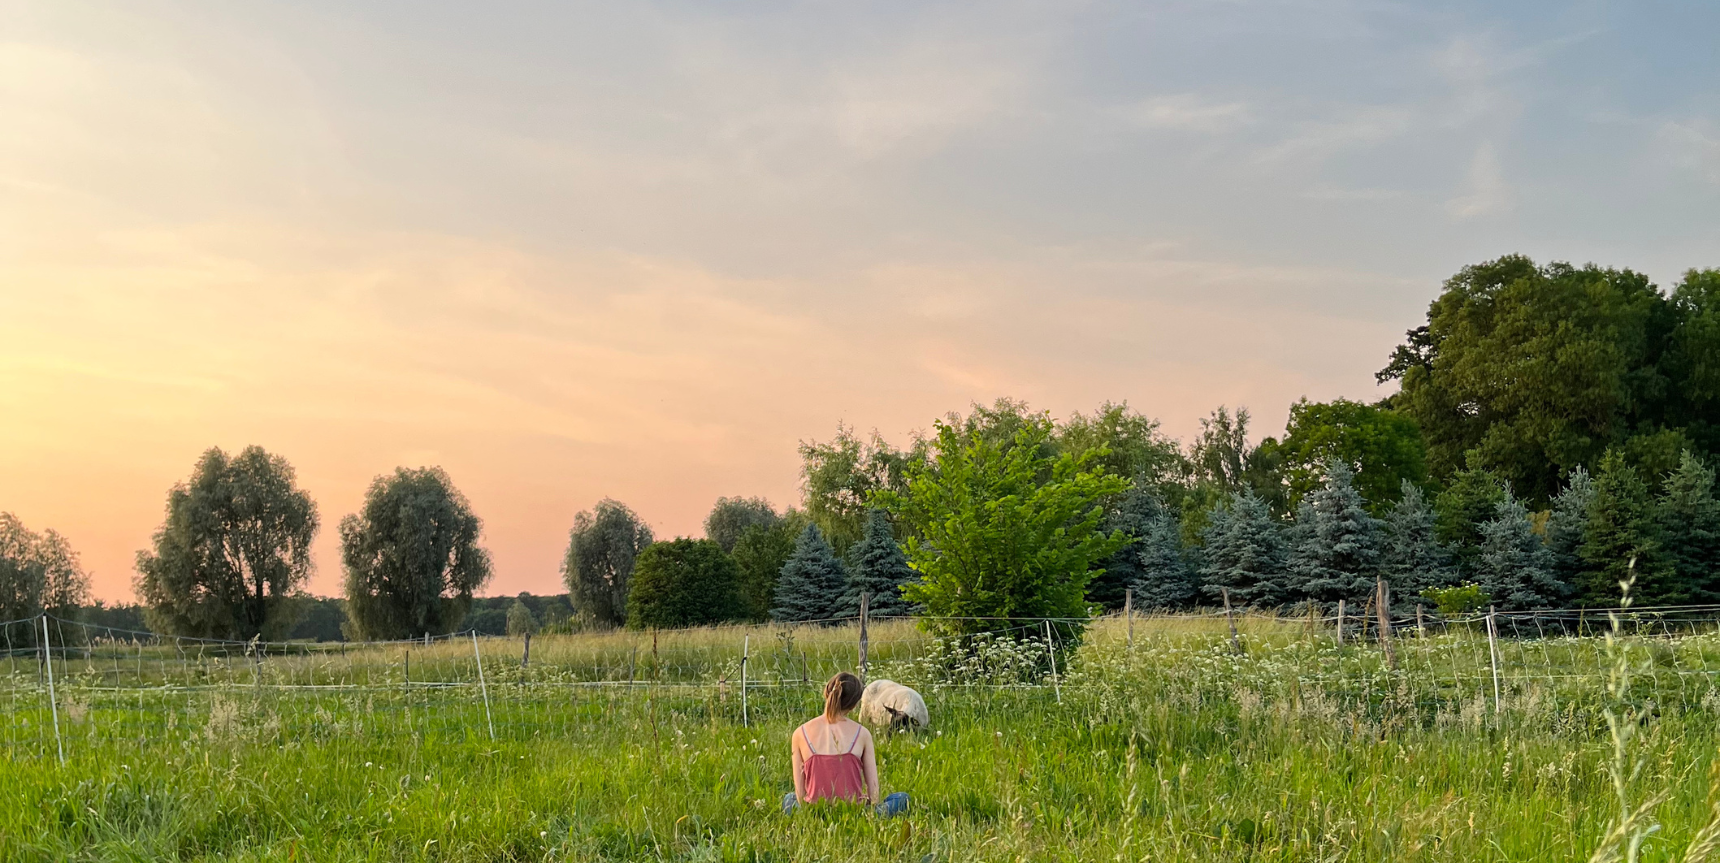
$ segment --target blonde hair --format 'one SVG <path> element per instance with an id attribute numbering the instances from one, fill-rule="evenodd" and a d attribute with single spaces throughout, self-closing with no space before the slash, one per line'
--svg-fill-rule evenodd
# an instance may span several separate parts
<path id="1" fill-rule="evenodd" d="M 844 715 L 857 707 L 863 694 L 863 687 L 860 681 L 853 673 L 841 672 L 831 678 L 824 686 L 824 716 L 827 722 L 835 723 Z"/>

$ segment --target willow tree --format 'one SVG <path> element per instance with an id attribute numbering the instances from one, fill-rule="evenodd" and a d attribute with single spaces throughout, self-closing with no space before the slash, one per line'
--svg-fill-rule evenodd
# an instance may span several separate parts
<path id="1" fill-rule="evenodd" d="M 344 518 L 340 524 L 347 614 L 357 637 L 375 640 L 449 633 L 463 621 L 473 595 L 491 576 L 489 555 L 478 543 L 482 523 L 441 467 L 412 469 L 398 468 L 393 474 L 376 477 L 369 488 L 361 512 Z"/>
<path id="2" fill-rule="evenodd" d="M 204 452 L 188 481 L 175 485 L 169 493 L 165 522 L 154 536 L 152 550 L 139 552 L 137 589 L 150 627 L 160 633 L 224 639 L 283 638 L 297 620 L 295 599 L 312 568 L 310 549 L 319 524 L 314 501 L 296 485 L 293 468 L 284 458 L 252 445 L 233 458 L 217 447 Z"/>
<path id="3" fill-rule="evenodd" d="M 563 575 L 574 611 L 584 623 L 602 626 L 618 626 L 626 624 L 631 581 L 639 555 L 654 542 L 653 533 L 632 510 L 620 502 L 605 497 L 592 510 L 576 514 L 563 564 Z"/>

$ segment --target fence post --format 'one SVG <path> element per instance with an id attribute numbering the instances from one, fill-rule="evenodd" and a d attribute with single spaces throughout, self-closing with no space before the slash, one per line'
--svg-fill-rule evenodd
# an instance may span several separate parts
<path id="1" fill-rule="evenodd" d="M 494 741 L 495 737 L 490 705 L 487 692 L 487 685 L 482 667 L 481 656 L 475 630 L 471 630 L 471 635 L 478 672 L 490 739 Z"/>
<path id="2" fill-rule="evenodd" d="M 1416 607 L 1416 614 L 1418 639 L 1424 639 L 1425 635 L 1424 614 L 1422 605 L 1419 602 Z"/>
<path id="3" fill-rule="evenodd" d="M 1389 588 L 1382 577 L 1378 577 L 1376 582 L 1378 625 L 1378 637 L 1384 651 L 1389 666 L 1392 670 L 1397 670 L 1397 660 L 1393 643 L 1393 633 L 1389 610 Z"/>
<path id="4" fill-rule="evenodd" d="M 1221 593 L 1230 634 L 1232 648 L 1234 652 L 1240 654 L 1244 652 L 1240 643 L 1237 629 L 1235 624 L 1227 587 L 1221 587 Z"/>
<path id="5" fill-rule="evenodd" d="M 1500 708 L 1500 701 L 1499 660 L 1496 639 L 1496 608 L 1491 605 L 1486 619 L 1495 706 L 1496 715 Z"/>
<path id="6" fill-rule="evenodd" d="M 530 632 L 523 633 L 523 647 L 521 665 L 522 670 L 527 667 L 529 663 L 529 659 L 530 647 L 532 636 Z"/>
<path id="7" fill-rule="evenodd" d="M 1061 704 L 1060 680 L 1057 669 L 1054 644 L 1052 634 L 1051 623 L 1048 619 L 1044 621 L 1048 652 L 1057 703 Z"/>
<path id="8" fill-rule="evenodd" d="M 41 618 L 43 639 L 42 646 L 48 686 L 50 704 L 58 758 L 59 764 L 64 765 L 64 752 L 57 712 L 57 699 L 55 688 L 47 615 L 44 613 Z"/>
<path id="9" fill-rule="evenodd" d="M 1127 629 L 1127 647 L 1132 653 L 1134 626 L 1132 612 L 1132 588 L 1126 588 L 1125 597 L 1125 614 Z"/>
<path id="10" fill-rule="evenodd" d="M 1339 599 L 1337 607 L 1337 619 L 1336 624 L 1337 643 L 1340 648 L 1343 644 L 1344 636 L 1345 600 Z"/>
<path id="11" fill-rule="evenodd" d="M 860 595 L 859 618 L 859 638 L 858 655 L 859 677 L 863 683 L 867 681 L 869 655 L 869 640 L 868 629 L 870 592 L 862 591 Z"/>
<path id="12" fill-rule="evenodd" d="M 741 693 L 743 712 L 743 726 L 749 725 L 747 690 L 748 676 L 748 665 L 750 653 L 750 635 L 743 637 L 743 653 L 741 671 Z"/>

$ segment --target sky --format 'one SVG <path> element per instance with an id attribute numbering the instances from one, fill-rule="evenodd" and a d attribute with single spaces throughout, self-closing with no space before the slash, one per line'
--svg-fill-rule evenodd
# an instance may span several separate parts
<path id="1" fill-rule="evenodd" d="M 72 540 L 104 600 L 129 600 L 135 556 L 161 522 L 167 493 L 206 448 L 258 445 L 289 458 L 322 516 L 311 591 L 339 592 L 338 520 L 358 508 L 370 479 L 400 466 L 442 465 L 482 517 L 496 572 L 486 593 L 555 592 L 572 517 L 607 495 L 633 506 L 660 536 L 695 535 L 718 495 L 765 496 L 780 507 L 799 503 L 798 441 L 828 439 L 842 423 L 901 442 L 945 412 L 1011 395 L 1059 417 L 1122 400 L 1185 440 L 1218 404 L 1251 409 L 1257 436 L 1278 432 L 1294 399 L 1380 398 L 1372 375 L 1457 269 L 1506 254 L 1634 268 L 1669 287 L 1686 268 L 1720 266 L 1720 4 L 1692 2 L 1202 2 L 780 3 L 126 2 L 0 0 L 0 509 Z"/>

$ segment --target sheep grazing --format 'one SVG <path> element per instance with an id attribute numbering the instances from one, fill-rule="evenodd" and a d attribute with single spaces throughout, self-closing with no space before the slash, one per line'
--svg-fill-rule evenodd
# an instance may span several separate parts
<path id="1" fill-rule="evenodd" d="M 859 717 L 861 721 L 874 726 L 888 726 L 894 729 L 911 730 L 929 728 L 929 714 L 924 700 L 917 691 L 889 680 L 880 679 L 870 682 L 865 688 L 859 710 Z"/>

